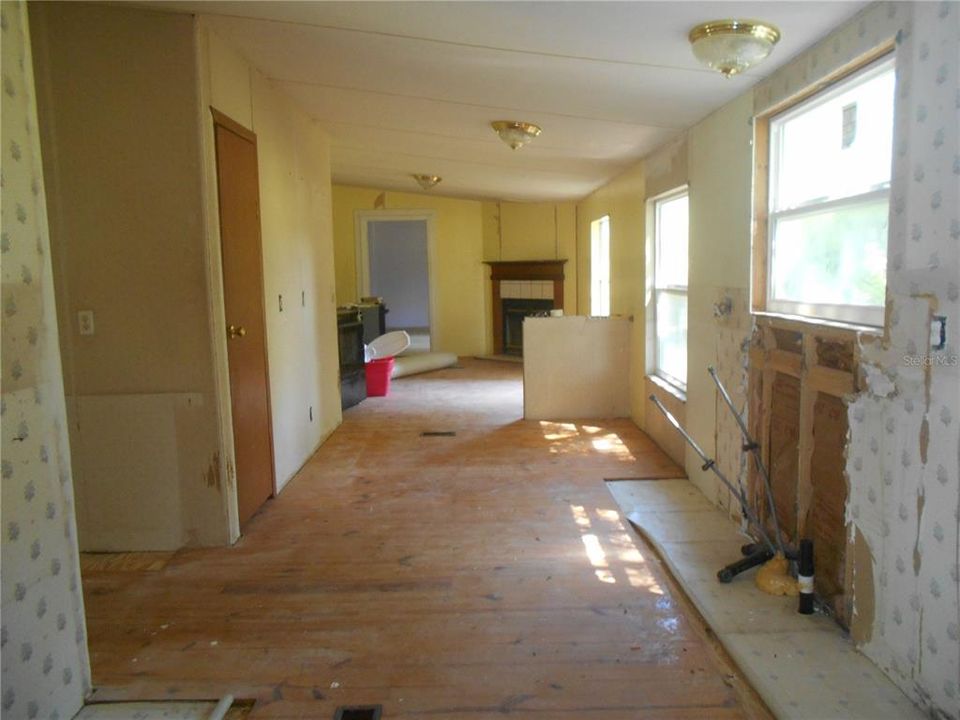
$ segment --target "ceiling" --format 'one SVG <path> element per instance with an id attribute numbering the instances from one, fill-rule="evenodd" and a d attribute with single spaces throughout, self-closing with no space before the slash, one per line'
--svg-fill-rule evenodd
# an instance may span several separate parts
<path id="1" fill-rule="evenodd" d="M 215 32 L 234 46 L 330 132 L 333 182 L 419 192 L 411 173 L 435 174 L 444 177 L 435 194 L 515 200 L 565 200 L 583 197 L 801 52 L 868 3 L 860 2 L 155 2 L 152 7 L 205 14 Z M 728 17 L 756 17 L 777 25 L 784 36 L 768 60 L 745 75 L 728 80 L 697 64 L 686 39 L 690 27 L 703 21 Z M 541 125 L 544 133 L 527 147 L 514 152 L 499 140 L 488 124 L 497 119 L 521 120 Z"/>

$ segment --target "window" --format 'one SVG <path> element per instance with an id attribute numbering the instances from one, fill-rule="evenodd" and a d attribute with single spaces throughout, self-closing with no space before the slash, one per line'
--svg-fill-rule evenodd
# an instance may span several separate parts
<path id="1" fill-rule="evenodd" d="M 687 377 L 687 296 L 688 274 L 689 205 L 688 192 L 684 189 L 657 198 L 653 200 L 654 266 L 654 303 L 655 325 L 654 372 L 672 384 L 685 390 Z"/>
<path id="2" fill-rule="evenodd" d="M 610 231 L 609 216 L 605 216 L 591 223 L 591 316 L 609 316 L 610 312 Z"/>
<path id="3" fill-rule="evenodd" d="M 885 294 L 894 97 L 894 63 L 891 56 L 877 62 L 769 120 L 770 171 L 768 184 L 766 310 L 868 325 L 882 325 Z"/>

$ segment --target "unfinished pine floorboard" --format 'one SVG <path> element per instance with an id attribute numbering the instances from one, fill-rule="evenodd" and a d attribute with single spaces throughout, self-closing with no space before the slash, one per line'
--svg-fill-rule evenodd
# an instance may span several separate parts
<path id="1" fill-rule="evenodd" d="M 604 477 L 678 477 L 681 471 L 631 421 L 523 422 L 520 366 L 464 359 L 464 366 L 394 381 L 389 397 L 369 399 L 345 413 L 345 421 L 295 478 L 249 522 L 234 548 L 179 550 L 160 572 L 135 572 L 91 563 L 83 577 L 94 682 L 99 699 L 216 697 L 224 693 L 257 699 L 251 718 L 331 718 L 338 705 L 382 704 L 388 718 L 482 719 L 511 715 L 540 718 L 723 719 L 768 717 L 679 595 L 647 545 L 629 530 L 604 485 Z M 456 437 L 421 437 L 420 432 L 450 430 Z"/>

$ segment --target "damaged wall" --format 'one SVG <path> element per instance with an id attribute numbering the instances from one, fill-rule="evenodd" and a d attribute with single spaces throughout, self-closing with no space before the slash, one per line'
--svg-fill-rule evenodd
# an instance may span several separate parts
<path id="1" fill-rule="evenodd" d="M 847 463 L 851 492 L 847 516 L 858 562 L 855 579 L 853 634 L 861 648 L 916 700 L 950 718 L 960 717 L 960 606 L 958 602 L 960 423 L 960 302 L 960 214 L 960 169 L 958 57 L 960 53 L 960 5 L 945 2 L 890 5 L 862 20 L 865 33 L 878 23 L 895 21 L 897 36 L 897 98 L 887 282 L 887 311 L 884 337 L 863 339 L 861 361 L 866 388 L 849 406 L 850 434 Z M 946 316 L 947 345 L 941 350 L 931 350 L 931 315 Z"/>
<path id="2" fill-rule="evenodd" d="M 72 480 L 45 201 L 33 83 L 26 3 L 3 2 L 0 8 L 3 87 L 2 138 L 2 245 L 2 405 L 2 628 L 0 634 L 2 661 L 2 715 L 6 718 L 71 718 L 80 709 L 91 684 L 81 588 Z"/>

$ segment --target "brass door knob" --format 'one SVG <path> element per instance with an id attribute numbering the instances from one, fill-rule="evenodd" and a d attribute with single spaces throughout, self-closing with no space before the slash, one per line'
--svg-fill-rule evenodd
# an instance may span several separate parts
<path id="1" fill-rule="evenodd" d="M 245 336 L 246 332 L 245 328 L 241 326 L 232 325 L 232 324 L 227 327 L 228 337 L 231 338 L 241 337 Z"/>

